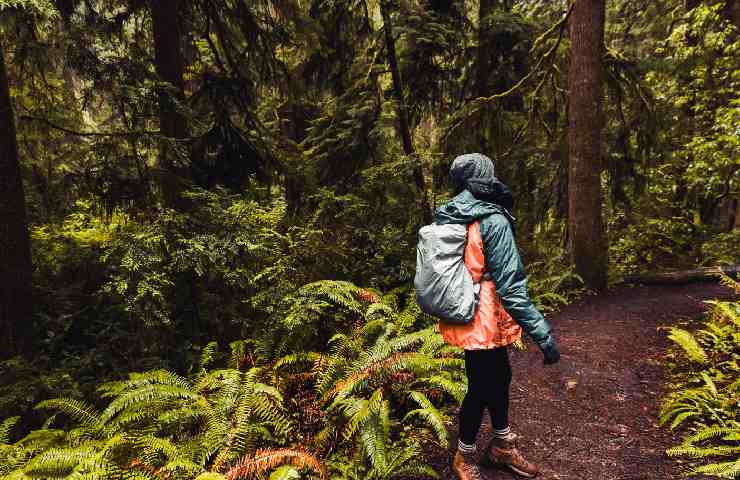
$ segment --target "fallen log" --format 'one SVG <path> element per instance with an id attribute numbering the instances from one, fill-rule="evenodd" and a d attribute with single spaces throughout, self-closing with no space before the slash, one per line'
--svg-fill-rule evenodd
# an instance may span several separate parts
<path id="1" fill-rule="evenodd" d="M 704 281 L 716 281 L 720 273 L 734 276 L 740 274 L 740 264 L 736 265 L 726 266 L 706 267 L 688 270 L 665 272 L 629 275 L 623 277 L 623 283 L 634 284 L 683 284 Z"/>

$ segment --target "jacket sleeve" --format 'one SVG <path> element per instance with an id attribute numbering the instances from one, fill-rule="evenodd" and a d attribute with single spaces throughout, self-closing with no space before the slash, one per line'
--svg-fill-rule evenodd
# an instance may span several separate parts
<path id="1" fill-rule="evenodd" d="M 491 275 L 503 306 L 512 317 L 535 342 L 543 349 L 552 344 L 554 340 L 549 323 L 533 304 L 528 294 L 526 273 L 516 246 L 511 225 L 504 215 L 494 214 L 481 219 L 481 235 L 484 245 L 487 270 Z"/>

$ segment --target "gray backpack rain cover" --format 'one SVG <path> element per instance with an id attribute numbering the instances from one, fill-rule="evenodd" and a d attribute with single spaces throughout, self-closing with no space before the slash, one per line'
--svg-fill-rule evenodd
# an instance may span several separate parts
<path id="1" fill-rule="evenodd" d="M 423 311 L 446 322 L 456 324 L 467 324 L 473 319 L 479 300 L 480 284 L 474 283 L 471 275 L 464 262 L 464 251 L 467 240 L 467 224 L 430 224 L 419 229 L 419 236 L 414 283 L 417 302 Z"/>

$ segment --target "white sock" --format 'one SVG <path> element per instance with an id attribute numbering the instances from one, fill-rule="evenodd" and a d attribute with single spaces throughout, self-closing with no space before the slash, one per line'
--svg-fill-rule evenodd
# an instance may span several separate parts
<path id="1" fill-rule="evenodd" d="M 471 445 L 466 444 L 461 441 L 463 440 L 458 440 L 458 450 L 461 452 L 466 454 L 475 453 L 477 449 L 475 442 Z"/>
<path id="2" fill-rule="evenodd" d="M 501 439 L 505 439 L 509 438 L 512 433 L 511 430 L 510 426 L 508 426 L 504 429 L 493 429 L 493 433 L 494 437 Z"/>

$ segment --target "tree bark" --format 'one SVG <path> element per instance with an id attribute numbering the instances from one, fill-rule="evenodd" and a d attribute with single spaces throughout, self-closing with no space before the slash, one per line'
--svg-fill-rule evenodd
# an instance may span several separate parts
<path id="1" fill-rule="evenodd" d="M 20 168 L 14 117 L 5 64 L 2 42 L 0 42 L 0 129 L 3 133 L 0 137 L 0 247 L 0 317 L 0 360 L 14 355 L 27 353 L 31 344 L 33 306 L 32 301 L 32 263 L 24 192 Z"/>
<path id="2" fill-rule="evenodd" d="M 737 33 L 740 33 L 740 0 L 727 0 L 726 3 L 724 13 L 727 19 L 731 21 L 735 26 L 737 30 Z"/>
<path id="3" fill-rule="evenodd" d="M 475 90 L 479 97 L 486 97 L 492 95 L 490 78 L 495 67 L 492 61 L 492 52 L 495 51 L 495 46 L 489 34 L 486 19 L 495 8 L 497 0 L 479 0 L 478 41 Z M 495 153 L 491 151 L 489 138 L 493 130 L 492 125 L 497 113 L 491 111 L 496 107 L 490 106 L 479 111 L 479 125 L 477 129 L 477 135 L 480 151 L 494 158 Z"/>
<path id="4" fill-rule="evenodd" d="M 602 221 L 602 195 L 600 181 L 602 166 L 601 148 L 603 77 L 602 57 L 605 14 L 605 0 L 576 0 L 570 21 L 571 48 L 569 74 L 569 126 L 568 130 L 569 152 L 569 234 L 576 271 L 583 279 L 587 287 L 597 290 L 606 289 L 608 268 L 607 246 Z"/>
<path id="5" fill-rule="evenodd" d="M 489 84 L 489 77 L 491 73 L 492 66 L 491 57 L 491 46 L 487 35 L 488 31 L 485 20 L 491 13 L 496 5 L 496 0 L 480 0 L 479 4 L 478 49 L 477 53 L 476 86 L 478 97 L 485 97 L 491 95 Z"/>
<path id="6" fill-rule="evenodd" d="M 160 125 L 160 131 L 163 137 L 167 137 L 171 140 L 164 140 L 160 143 L 159 162 L 162 171 L 160 183 L 166 204 L 174 208 L 182 208 L 185 204 L 180 194 L 184 186 L 184 176 L 176 164 L 176 154 L 171 144 L 172 139 L 182 139 L 187 137 L 187 129 L 186 118 L 177 111 L 175 101 L 184 102 L 184 61 L 180 42 L 181 36 L 179 25 L 179 0 L 149 0 L 150 10 L 152 16 L 156 71 L 161 80 L 170 84 L 171 91 L 162 88 L 158 93 Z"/>
<path id="7" fill-rule="evenodd" d="M 399 129 L 402 141 L 403 148 L 405 155 L 414 155 L 415 153 L 410 132 L 408 113 L 403 93 L 403 86 L 398 65 L 392 26 L 388 3 L 386 0 L 382 0 L 380 4 L 381 12 L 384 24 L 384 29 L 388 61 L 392 76 L 394 95 L 398 104 L 397 112 L 399 123 Z M 421 157 L 419 157 L 413 173 L 415 183 L 422 196 L 421 201 L 421 206 L 423 213 L 424 220 L 427 222 L 431 221 L 432 216 L 427 194 L 421 161 Z"/>
<path id="8" fill-rule="evenodd" d="M 381 1 L 381 9 L 384 25 L 384 29 L 389 66 L 392 74 L 393 86 L 394 93 L 398 106 L 397 113 L 399 120 L 399 128 L 404 151 L 406 155 L 410 155 L 414 154 L 408 119 L 408 114 L 403 93 L 403 87 L 397 62 L 397 58 L 389 9 L 388 5 L 386 1 Z"/>

